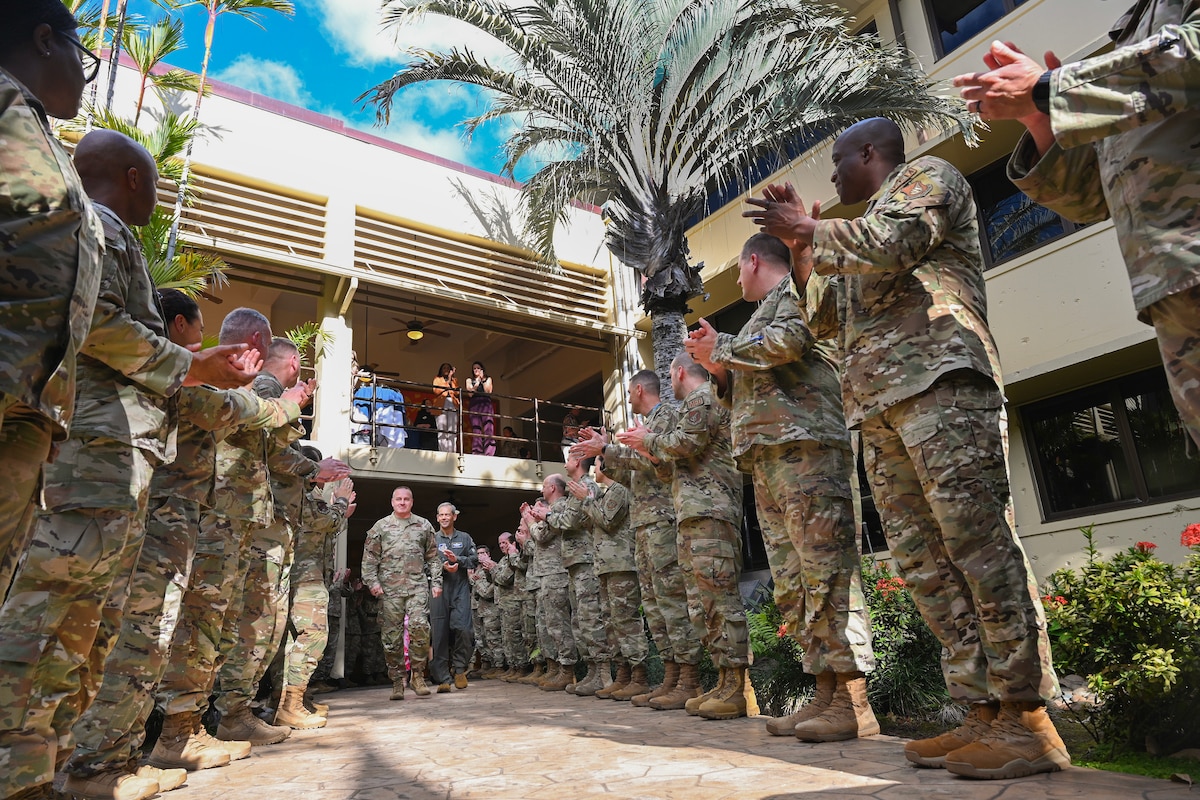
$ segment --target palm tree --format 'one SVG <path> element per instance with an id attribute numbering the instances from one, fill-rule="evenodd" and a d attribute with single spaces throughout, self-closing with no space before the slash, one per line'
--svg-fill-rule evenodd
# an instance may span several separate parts
<path id="1" fill-rule="evenodd" d="M 445 80 L 483 87 L 494 98 L 488 111 L 465 122 L 468 133 L 487 121 L 511 115 L 523 123 L 507 141 L 504 173 L 511 176 L 525 157 L 537 158 L 541 164 L 524 185 L 526 236 L 549 266 L 555 265 L 553 241 L 556 226 L 573 200 L 603 203 L 610 218 L 605 241 L 615 257 L 641 273 L 643 307 L 652 318 L 655 367 L 667 388 L 669 362 L 682 346 L 687 301 L 701 292 L 700 266 L 689 263 L 686 230 L 714 193 L 748 189 L 755 166 L 782 167 L 809 146 L 843 126 L 868 117 L 886 116 L 907 127 L 956 125 L 970 137 L 970 122 L 961 104 L 932 96 L 924 76 L 904 51 L 881 45 L 876 36 L 852 36 L 842 10 L 806 0 L 531 0 L 510 6 L 505 0 L 396 0 L 384 6 L 384 26 L 400 26 L 432 14 L 460 20 L 495 38 L 513 52 L 504 65 L 491 63 L 462 48 L 440 53 L 413 48 L 409 65 L 359 98 L 374 103 L 380 123 L 387 123 L 397 92 L 412 84 Z"/>
<path id="2" fill-rule="evenodd" d="M 158 74 L 153 71 L 156 66 L 174 53 L 185 48 L 183 22 L 180 18 L 164 17 L 145 31 L 126 31 L 125 48 L 130 58 L 135 64 L 140 76 L 140 82 L 133 120 L 135 126 L 140 119 L 147 88 L 153 86 L 157 92 L 169 91 L 192 92 L 196 91 L 198 84 L 196 76 L 184 70 L 174 69 Z"/>
<path id="3" fill-rule="evenodd" d="M 202 5 L 208 13 L 208 19 L 205 34 L 205 48 L 192 115 L 192 119 L 198 122 L 203 97 L 205 93 L 217 19 L 227 13 L 241 17 L 262 28 L 262 11 L 274 11 L 290 16 L 294 13 L 294 4 L 289 0 L 153 0 L 158 4 L 168 8 L 182 8 L 194 5 Z M 167 248 L 167 261 L 171 260 L 177 247 L 178 230 L 189 182 L 193 142 L 189 142 L 184 155 L 182 172 L 171 225 Z"/>

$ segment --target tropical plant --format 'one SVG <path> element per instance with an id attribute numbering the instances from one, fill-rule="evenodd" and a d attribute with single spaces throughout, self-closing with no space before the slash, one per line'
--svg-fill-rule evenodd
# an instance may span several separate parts
<path id="1" fill-rule="evenodd" d="M 187 47 L 183 39 L 184 25 L 181 19 L 174 17 L 164 17 L 144 31 L 126 29 L 125 48 L 139 73 L 140 81 L 133 119 L 135 125 L 139 122 L 143 108 L 147 88 L 152 87 L 159 92 L 196 92 L 199 82 L 195 75 L 184 70 L 173 69 L 163 73 L 154 73 L 155 67 L 171 55 Z"/>
<path id="2" fill-rule="evenodd" d="M 196 96 L 191 118 L 198 123 L 202 100 L 205 94 L 215 32 L 216 23 L 219 17 L 229 14 L 243 18 L 262 28 L 262 16 L 264 11 L 275 11 L 289 16 L 294 13 L 294 4 L 289 0 L 154 0 L 158 5 L 170 8 L 182 8 L 195 5 L 204 7 L 208 16 L 204 39 L 205 49 L 200 73 L 196 88 Z M 172 219 L 166 254 L 168 261 L 173 257 L 177 248 L 178 230 L 189 186 L 193 142 L 189 142 L 185 152 Z"/>
<path id="3" fill-rule="evenodd" d="M 309 321 L 287 331 L 283 335 L 299 348 L 302 366 L 311 366 L 325 354 L 325 347 L 333 338 L 329 332 L 322 328 L 319 322 Z"/>
<path id="4" fill-rule="evenodd" d="M 665 380 L 669 362 L 682 346 L 687 300 L 701 292 L 700 266 L 689 263 L 686 230 L 715 192 L 747 189 L 757 166 L 782 167 L 808 146 L 845 125 L 872 116 L 888 116 L 906 127 L 954 125 L 971 137 L 970 123 L 961 103 L 934 97 L 924 76 L 904 51 L 881 44 L 876 36 L 854 36 L 840 8 L 803 0 L 536 0 L 514 5 L 503 0 L 398 0 L 384 4 L 383 25 L 395 28 L 433 14 L 460 20 L 495 38 L 512 52 L 503 66 L 456 47 L 445 53 L 410 48 L 411 63 L 360 97 L 375 106 L 379 121 L 386 124 L 399 91 L 414 84 L 445 80 L 482 87 L 493 99 L 487 111 L 465 122 L 468 133 L 489 121 L 508 116 L 521 124 L 506 144 L 505 173 L 511 175 L 526 157 L 541 164 L 524 185 L 526 236 L 548 265 L 555 265 L 553 236 L 570 203 L 581 200 L 603 205 L 610 219 L 606 243 L 614 256 L 641 273 L 643 306 L 652 318 L 656 369 Z"/>

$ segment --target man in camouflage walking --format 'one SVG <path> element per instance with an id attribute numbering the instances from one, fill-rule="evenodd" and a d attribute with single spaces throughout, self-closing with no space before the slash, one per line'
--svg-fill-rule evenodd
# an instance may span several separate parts
<path id="1" fill-rule="evenodd" d="M 1139 319 L 1155 328 L 1172 396 L 1192 439 L 1200 445 L 1200 257 L 1200 225 L 1193 188 L 1200 179 L 1200 6 L 1195 0 L 1154 0 L 1137 4 L 1118 20 L 1109 35 L 1115 50 L 1065 66 L 1051 53 L 1046 53 L 1046 69 L 1008 44 L 995 42 L 984 59 L 990 71 L 956 77 L 963 96 L 984 119 L 1017 119 L 1028 129 L 1009 162 L 1008 177 L 1034 201 L 1077 223 L 1092 223 L 1112 217 L 1129 275 Z"/>
<path id="2" fill-rule="evenodd" d="M 413 495 L 409 486 L 399 486 L 392 493 L 393 514 L 379 520 L 367 533 L 362 564 L 363 581 L 371 595 L 382 600 L 381 624 L 388 674 L 393 684 L 392 700 L 403 700 L 405 692 L 405 670 L 404 637 L 406 614 L 408 622 L 412 688 L 418 697 L 428 697 L 432 693 L 424 678 L 430 644 L 429 599 L 441 596 L 443 572 L 433 527 L 429 521 L 412 513 Z"/>
<path id="3" fill-rule="evenodd" d="M 572 627 L 569 574 L 563 563 L 562 542 L 559 532 L 545 521 L 549 508 L 544 496 L 532 506 L 522 503 L 521 512 L 523 521 L 535 546 L 527 574 L 528 579 L 537 581 L 536 608 L 537 637 L 546 667 L 545 673 L 536 684 L 545 691 L 561 691 L 575 681 L 576 643 Z M 543 494 L 552 483 L 559 494 L 565 491 L 565 481 L 561 475 L 551 474 L 543 480 Z"/>
<path id="4" fill-rule="evenodd" d="M 810 244 L 812 270 L 821 275 L 841 275 L 840 284 L 827 291 L 809 324 L 817 338 L 837 337 L 843 352 L 843 399 L 848 424 L 862 430 L 864 457 L 893 558 L 929 626 L 943 645 L 943 669 L 952 698 L 970 707 L 965 723 L 953 732 L 906 744 L 906 757 L 919 766 L 942 767 L 976 778 L 1006 778 L 1061 769 L 1070 759 L 1046 712 L 1045 703 L 1058 692 L 1040 599 L 1024 551 L 1004 516 L 1010 493 L 999 420 L 1003 401 L 997 352 L 988 325 L 977 213 L 969 183 L 950 163 L 927 155 L 905 164 L 903 135 L 894 122 L 873 118 L 850 127 L 835 141 L 833 182 L 844 205 L 870 201 L 865 216 L 849 220 L 818 220 L 789 187 L 769 186 L 766 199 L 749 201 L 760 208 L 746 213 L 766 232 L 794 242 L 802 274 Z"/>
<path id="5" fill-rule="evenodd" d="M 511 532 L 502 532 L 497 541 L 502 555 L 490 570 L 495 592 L 495 603 L 499 612 L 500 636 L 504 655 L 508 668 L 504 673 L 495 676 L 507 682 L 512 682 L 524 676 L 529 659 L 528 651 L 524 649 L 523 632 L 523 621 L 524 573 L 517 568 L 522 556 Z"/>
<path id="6" fill-rule="evenodd" d="M 741 563 L 742 479 L 732 458 L 729 411 L 715 399 L 709 374 L 686 353 L 681 351 L 670 364 L 673 393 L 684 398 L 680 416 L 674 430 L 656 434 L 643 425 L 618 434 L 618 440 L 673 471 L 672 489 L 678 528 L 679 559 L 688 594 L 689 614 L 722 677 L 715 689 L 701 696 L 699 678 L 694 666 L 683 664 L 675 690 L 650 702 L 651 707 L 661 710 L 687 708 L 687 701 L 704 697 L 691 705 L 708 719 L 730 719 L 759 713 L 748 674 L 750 655 L 747 621 L 738 586 Z"/>
<path id="7" fill-rule="evenodd" d="M 790 715 L 768 721 L 767 730 L 774 735 L 795 735 L 805 741 L 839 741 L 878 733 L 880 729 L 867 699 L 864 673 L 874 668 L 869 619 L 862 590 L 860 546 L 854 516 L 850 482 L 855 470 L 840 397 L 838 355 L 832 343 L 817 341 L 804 321 L 807 315 L 791 276 L 791 260 L 788 246 L 773 236 L 758 233 L 746 242 L 739 256 L 739 281 L 745 301 L 759 304 L 738 334 L 719 333 L 703 318 L 684 346 L 714 377 L 722 401 L 731 405 L 733 446 L 739 468 L 753 477 L 755 503 L 774 584 L 774 598 L 789 633 L 800 645 L 804 670 L 817 678 L 814 700 Z M 813 277 L 809 281 L 810 297 L 829 279 Z"/>

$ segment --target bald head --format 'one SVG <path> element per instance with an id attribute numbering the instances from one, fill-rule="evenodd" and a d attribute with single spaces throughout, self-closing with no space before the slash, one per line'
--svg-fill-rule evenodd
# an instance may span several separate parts
<path id="1" fill-rule="evenodd" d="M 832 153 L 834 172 L 831 178 L 836 187 L 840 200 L 847 205 L 853 205 L 867 200 L 879 189 L 895 167 L 904 162 L 904 143 L 902 131 L 895 122 L 882 118 L 872 118 L 855 124 L 842 133 L 835 142 Z"/>
<path id="2" fill-rule="evenodd" d="M 861 121 L 848 128 L 839 139 L 846 138 L 855 146 L 870 144 L 893 168 L 904 161 L 904 138 L 901 129 L 893 120 L 878 117 Z"/>
<path id="3" fill-rule="evenodd" d="M 86 192 L 93 200 L 109 208 L 127 225 L 139 226 L 148 224 L 157 201 L 157 170 L 153 158 L 143 146 L 124 134 L 106 129 L 95 129 L 84 136 L 75 148 L 74 161 Z"/>

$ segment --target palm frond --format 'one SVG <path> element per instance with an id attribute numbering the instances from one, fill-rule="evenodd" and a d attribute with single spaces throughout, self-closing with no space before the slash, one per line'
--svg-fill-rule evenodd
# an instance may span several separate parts
<path id="1" fill-rule="evenodd" d="M 284 336 L 296 345 L 301 357 L 301 363 L 306 366 L 311 366 L 315 361 L 324 357 L 326 347 L 332 340 L 331 334 L 321 327 L 320 323 L 313 321 L 308 321 L 285 332 Z"/>

